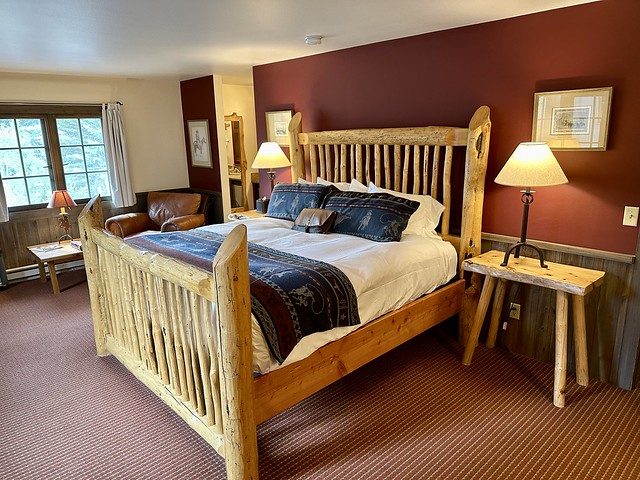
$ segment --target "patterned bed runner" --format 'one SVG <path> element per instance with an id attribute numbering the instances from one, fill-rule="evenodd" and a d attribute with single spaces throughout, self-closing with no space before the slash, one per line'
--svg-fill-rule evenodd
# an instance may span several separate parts
<path id="1" fill-rule="evenodd" d="M 301 338 L 314 332 L 323 331 L 339 326 L 352 326 L 360 323 L 355 292 L 351 283 L 341 270 L 326 263 L 282 252 L 249 242 L 248 247 L 252 312 L 258 321 L 274 356 L 281 364 Z M 126 241 L 143 249 L 160 253 L 183 261 L 208 272 L 212 271 L 212 260 L 225 237 L 216 233 L 201 231 L 174 232 L 136 236 Z"/>

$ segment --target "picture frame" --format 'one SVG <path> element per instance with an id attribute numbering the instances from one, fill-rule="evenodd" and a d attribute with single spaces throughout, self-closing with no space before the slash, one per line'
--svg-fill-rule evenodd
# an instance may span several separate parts
<path id="1" fill-rule="evenodd" d="M 267 141 L 277 143 L 281 146 L 289 146 L 288 126 L 293 114 L 292 110 L 284 110 L 282 111 L 276 111 L 266 112 L 267 137 Z"/>
<path id="2" fill-rule="evenodd" d="M 213 168 L 211 156 L 211 151 L 209 129 L 209 125 L 208 120 L 187 120 L 188 127 L 191 158 L 191 163 L 193 167 L 198 167 Z"/>
<path id="3" fill-rule="evenodd" d="M 552 150 L 606 150 L 608 133 L 612 93 L 613 87 L 595 88 L 535 93 L 532 132 L 532 140 L 547 143 Z"/>

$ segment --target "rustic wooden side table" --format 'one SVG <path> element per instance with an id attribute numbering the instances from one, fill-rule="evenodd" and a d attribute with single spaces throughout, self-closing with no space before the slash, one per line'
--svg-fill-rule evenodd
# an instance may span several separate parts
<path id="1" fill-rule="evenodd" d="M 265 216 L 267 214 L 263 213 L 259 213 L 255 210 L 248 210 L 246 211 L 238 212 L 237 211 L 238 215 L 247 217 L 252 218 L 261 218 Z"/>
<path id="2" fill-rule="evenodd" d="M 511 258 L 506 268 L 500 265 L 504 258 L 504 252 L 493 250 L 464 261 L 463 266 L 464 270 L 486 275 L 478 306 L 472 325 L 462 362 L 465 366 L 470 364 L 493 291 L 496 290 L 487 343 L 487 347 L 492 348 L 495 344 L 503 302 L 508 281 L 512 281 L 539 286 L 556 290 L 555 355 L 554 389 L 553 402 L 556 407 L 564 407 L 565 397 L 567 349 L 568 303 L 570 294 L 573 302 L 574 339 L 576 358 L 576 380 L 579 385 L 589 385 L 584 299 L 586 294 L 602 283 L 605 272 L 561 264 L 546 262 L 549 268 L 541 268 L 538 258 Z"/>
<path id="3" fill-rule="evenodd" d="M 56 242 L 44 244 L 28 246 L 27 248 L 31 254 L 35 257 L 38 265 L 41 282 L 46 282 L 47 280 L 44 264 L 47 264 L 52 287 L 54 294 L 60 294 L 60 289 L 55 266 L 56 262 L 57 263 L 83 259 L 83 255 L 82 251 L 72 246 L 70 241 L 64 241 L 60 243 Z"/>

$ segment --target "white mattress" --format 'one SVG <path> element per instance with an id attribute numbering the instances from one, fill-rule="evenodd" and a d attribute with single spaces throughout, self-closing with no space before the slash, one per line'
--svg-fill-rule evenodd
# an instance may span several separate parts
<path id="1" fill-rule="evenodd" d="M 307 234 L 290 229 L 294 222 L 265 217 L 202 227 L 200 229 L 226 234 L 240 222 L 247 226 L 249 241 L 282 251 L 329 263 L 341 269 L 352 283 L 358 298 L 358 306 L 361 324 L 349 327 L 338 327 L 328 331 L 316 333 L 303 338 L 280 366 L 271 355 L 257 321 L 253 317 L 254 372 L 265 373 L 304 358 L 320 347 L 343 336 L 385 313 L 396 309 L 444 284 L 455 276 L 457 268 L 457 253 L 454 247 L 437 236 L 427 237 L 415 235 L 403 235 L 402 241 L 381 243 L 343 234 Z"/>

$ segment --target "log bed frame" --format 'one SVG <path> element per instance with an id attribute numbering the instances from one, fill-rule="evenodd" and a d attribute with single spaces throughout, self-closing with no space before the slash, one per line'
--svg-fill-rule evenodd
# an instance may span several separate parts
<path id="1" fill-rule="evenodd" d="M 258 479 L 257 425 L 408 340 L 461 311 L 466 297 L 477 297 L 478 285 L 471 285 L 465 294 L 465 282 L 462 278 L 372 322 L 337 341 L 326 345 L 304 359 L 254 379 L 252 368 L 251 326 L 246 226 L 238 225 L 228 236 L 213 260 L 212 272 L 206 272 L 160 254 L 139 250 L 105 231 L 100 197 L 96 197 L 87 204 L 79 218 L 98 356 L 113 355 L 176 412 L 225 459 L 228 479 Z M 479 253 L 484 185 L 490 129 L 489 108 L 484 105 L 475 112 L 468 128 L 446 127 L 398 128 L 302 133 L 300 112 L 293 117 L 289 127 L 293 178 L 304 177 L 308 163 L 312 180 L 319 176 L 331 181 L 374 181 L 378 186 L 414 193 L 431 193 L 446 206 L 441 225 L 441 234 L 457 246 L 460 261 Z M 459 240 L 449 234 L 451 198 L 451 171 L 454 147 L 466 148 L 461 231 Z M 217 321 L 211 321 L 210 311 L 217 305 Z"/>

